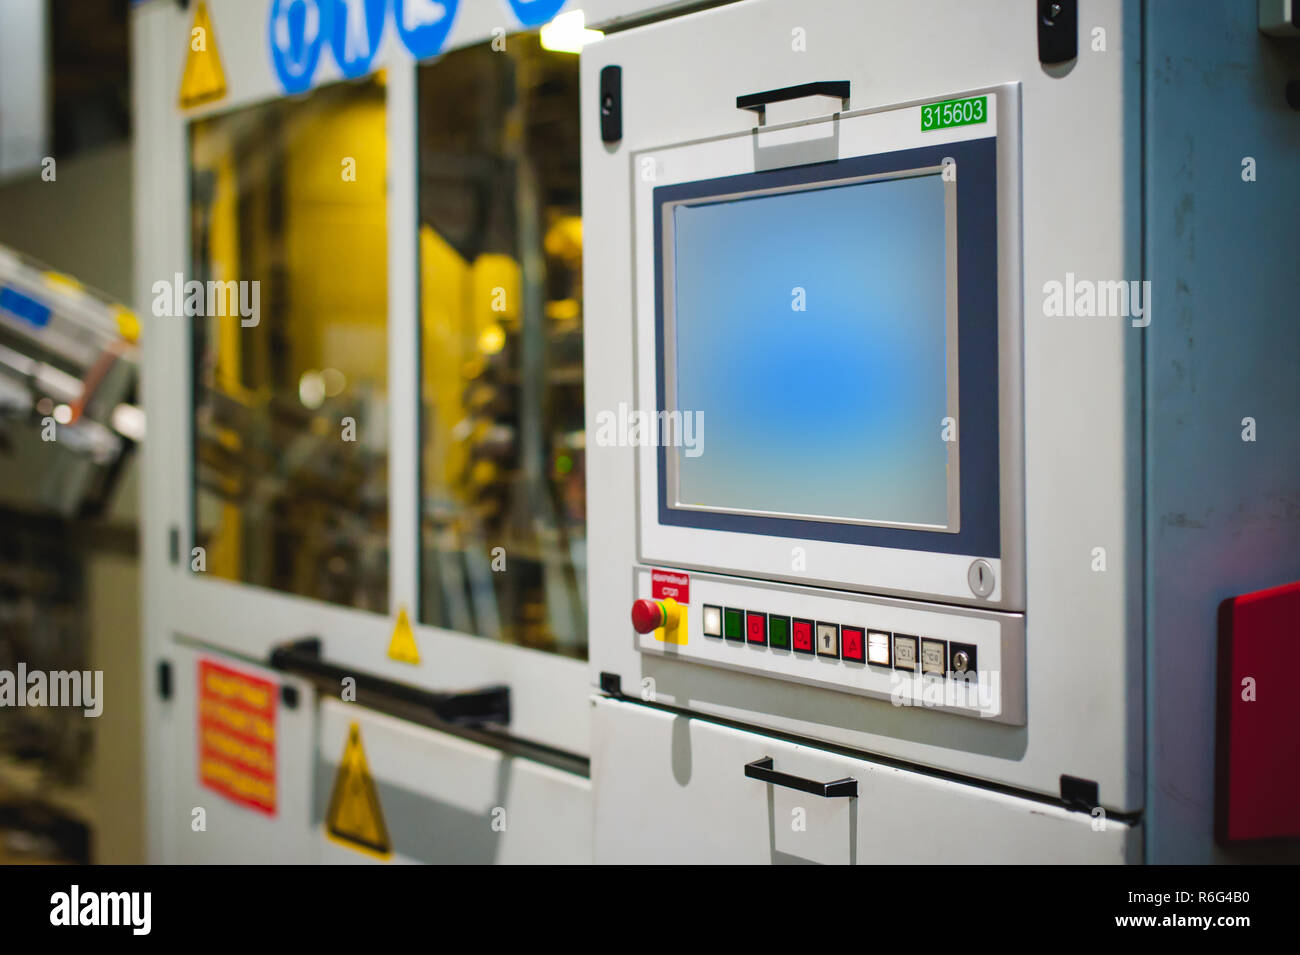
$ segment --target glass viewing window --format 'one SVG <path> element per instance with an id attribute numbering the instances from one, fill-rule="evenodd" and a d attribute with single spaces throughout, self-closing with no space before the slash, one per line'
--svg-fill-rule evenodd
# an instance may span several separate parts
<path id="1" fill-rule="evenodd" d="M 193 526 L 205 573 L 317 599 L 387 613 L 388 604 L 387 260 L 385 96 L 380 81 L 371 80 L 319 88 L 304 98 L 281 99 L 196 121 L 189 128 L 192 275 L 206 289 L 202 308 L 188 310 L 193 334 L 194 467 Z"/>
<path id="2" fill-rule="evenodd" d="M 522 646 L 581 657 L 586 653 L 585 573 L 586 569 L 581 261 L 579 88 L 577 56 L 543 50 L 535 35 L 512 36 L 506 52 L 494 51 L 488 43 L 450 52 L 419 68 L 418 89 L 422 364 L 421 621 Z"/>

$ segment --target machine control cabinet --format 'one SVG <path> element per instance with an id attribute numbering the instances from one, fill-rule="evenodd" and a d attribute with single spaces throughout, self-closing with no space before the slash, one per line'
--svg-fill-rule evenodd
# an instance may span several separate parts
<path id="1" fill-rule="evenodd" d="M 695 580 L 697 622 L 675 639 L 641 639 L 640 650 L 792 680 L 1012 722 L 1023 722 L 1023 600 L 1018 232 L 998 225 L 1018 219 L 1018 94 L 1014 84 L 862 112 L 850 111 L 772 131 L 760 127 L 718 138 L 644 150 L 633 155 L 637 404 L 645 425 L 637 448 L 638 542 L 643 562 L 721 572 Z M 737 104 L 765 116 L 767 100 L 821 96 L 825 83 L 738 97 Z M 858 606 L 828 588 L 923 598 L 912 615 L 906 602 Z M 726 576 L 801 584 L 749 594 Z M 949 610 L 938 601 L 1011 610 L 1002 616 Z M 851 82 L 832 85 L 849 99 Z"/>
<path id="2" fill-rule="evenodd" d="M 1043 289 L 1081 277 L 1137 277 L 1140 237 L 1124 200 L 1141 168 L 1128 142 L 1141 132 L 1129 87 L 1136 13 L 1116 1 L 1089 10 L 1111 37 L 1108 56 L 1057 63 L 1041 59 L 1036 21 L 1016 6 L 744 0 L 613 33 L 583 52 L 585 300 L 594 321 L 585 329 L 589 499 L 592 682 L 647 706 L 676 710 L 1058 798 L 1063 776 L 1094 782 L 1105 810 L 1125 815 L 1141 808 L 1141 722 L 1138 534 L 1139 329 L 1125 317 L 1053 319 Z M 1096 546 L 1105 550 L 1106 573 L 1089 569 Z M 617 130 L 601 116 L 616 105 Z"/>

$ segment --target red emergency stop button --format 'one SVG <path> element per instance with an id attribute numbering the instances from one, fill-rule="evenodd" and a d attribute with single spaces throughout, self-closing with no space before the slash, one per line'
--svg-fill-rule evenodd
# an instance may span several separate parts
<path id="1" fill-rule="evenodd" d="M 633 603 L 631 611 L 631 619 L 634 629 L 639 633 L 649 633 L 664 625 L 665 614 L 662 606 L 658 601 L 647 599 L 638 599 Z"/>

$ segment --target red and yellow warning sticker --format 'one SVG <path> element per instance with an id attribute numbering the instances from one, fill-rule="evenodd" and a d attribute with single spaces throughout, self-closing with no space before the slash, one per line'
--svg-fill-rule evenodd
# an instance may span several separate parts
<path id="1" fill-rule="evenodd" d="M 236 802 L 274 815 L 276 807 L 275 738 L 275 711 L 278 686 L 273 682 L 246 674 L 208 660 L 200 660 L 198 674 L 198 743 L 200 783 Z"/>

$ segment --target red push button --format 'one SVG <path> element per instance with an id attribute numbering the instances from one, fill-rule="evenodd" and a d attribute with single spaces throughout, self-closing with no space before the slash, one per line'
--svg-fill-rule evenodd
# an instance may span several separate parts
<path id="1" fill-rule="evenodd" d="M 850 662 L 865 663 L 864 632 L 862 628 L 846 626 L 841 626 L 841 651 L 843 659 Z"/>
<path id="2" fill-rule="evenodd" d="M 813 636 L 813 625 L 811 621 L 795 619 L 792 624 L 792 639 L 793 649 L 797 652 L 810 654 L 814 653 Z"/>
<path id="3" fill-rule="evenodd" d="M 766 645 L 767 641 L 766 614 L 759 612 L 746 612 L 746 632 L 747 642 L 751 644 Z"/>
<path id="4" fill-rule="evenodd" d="M 631 617 L 632 625 L 637 632 L 642 634 L 652 632 L 663 625 L 664 617 L 663 609 L 657 601 L 646 599 L 638 599 L 632 604 Z"/>

